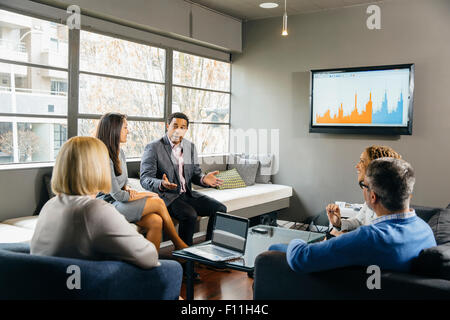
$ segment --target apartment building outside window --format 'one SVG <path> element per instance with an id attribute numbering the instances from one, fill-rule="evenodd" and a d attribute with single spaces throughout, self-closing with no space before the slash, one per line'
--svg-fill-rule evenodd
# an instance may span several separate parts
<path id="1" fill-rule="evenodd" d="M 6 11 L 0 9 L 0 163 L 46 162 L 54 160 L 63 141 L 59 141 L 54 135 L 55 127 L 67 127 L 67 86 L 59 88 L 58 96 L 53 94 L 53 82 L 67 83 L 68 71 L 68 30 L 66 26 Z M 53 107 L 53 113 L 49 115 L 49 106 Z M 58 41 L 58 46 L 55 51 L 54 41 Z"/>

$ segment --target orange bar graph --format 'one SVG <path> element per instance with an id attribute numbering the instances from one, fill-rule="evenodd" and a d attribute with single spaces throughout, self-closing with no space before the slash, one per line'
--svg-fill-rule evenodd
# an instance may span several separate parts
<path id="1" fill-rule="evenodd" d="M 357 96 L 355 93 L 355 106 L 350 115 L 345 115 L 344 117 L 342 102 L 339 108 L 338 113 L 331 117 L 329 109 L 323 116 L 316 116 L 316 122 L 322 124 L 337 123 L 341 124 L 350 123 L 354 124 L 354 123 L 358 124 L 363 123 L 372 123 L 372 107 L 371 92 L 370 97 L 368 102 L 366 103 L 366 107 L 364 111 L 360 114 L 357 109 Z"/>

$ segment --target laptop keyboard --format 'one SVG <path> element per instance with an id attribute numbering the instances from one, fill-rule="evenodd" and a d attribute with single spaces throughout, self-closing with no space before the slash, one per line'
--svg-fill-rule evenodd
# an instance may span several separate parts
<path id="1" fill-rule="evenodd" d="M 210 253 L 216 255 L 220 257 L 227 257 L 233 255 L 232 253 L 219 249 L 215 247 L 207 246 L 201 248 L 202 251 Z"/>

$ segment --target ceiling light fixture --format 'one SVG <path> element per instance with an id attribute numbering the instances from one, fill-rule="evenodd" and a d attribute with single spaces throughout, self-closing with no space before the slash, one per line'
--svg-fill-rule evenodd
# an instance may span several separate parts
<path id="1" fill-rule="evenodd" d="M 287 26 L 287 17 L 286 4 L 286 0 L 285 1 L 285 9 L 283 17 L 283 25 L 282 32 L 282 36 L 286 36 L 288 35 Z"/>
<path id="2" fill-rule="evenodd" d="M 266 2 L 268 3 L 261 3 L 259 6 L 262 8 L 269 9 L 278 7 L 278 4 L 276 3 L 270 2 Z"/>

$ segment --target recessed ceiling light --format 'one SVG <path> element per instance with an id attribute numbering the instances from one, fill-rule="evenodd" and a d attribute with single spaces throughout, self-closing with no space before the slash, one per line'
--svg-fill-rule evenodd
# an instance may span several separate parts
<path id="1" fill-rule="evenodd" d="M 278 4 L 276 3 L 270 2 L 266 2 L 268 3 L 262 3 L 259 5 L 262 9 L 263 8 L 267 9 L 274 8 L 278 7 Z"/>

